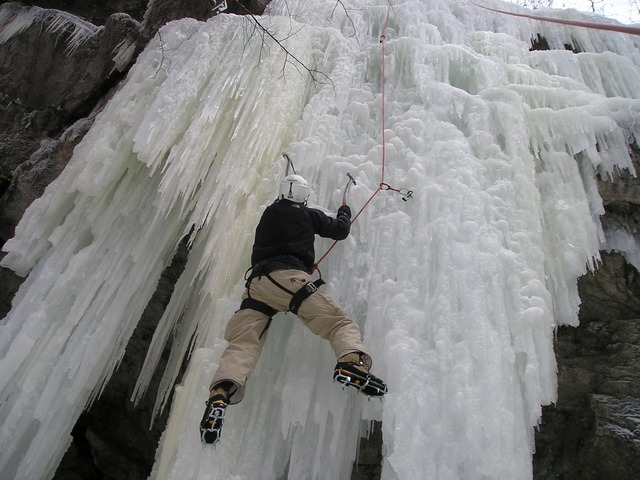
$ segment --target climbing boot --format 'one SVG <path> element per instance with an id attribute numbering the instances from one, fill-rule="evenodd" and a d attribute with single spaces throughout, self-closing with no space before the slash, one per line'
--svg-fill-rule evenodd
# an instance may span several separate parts
<path id="1" fill-rule="evenodd" d="M 217 444 L 221 436 L 221 431 L 225 416 L 226 409 L 229 403 L 229 395 L 227 390 L 223 387 L 210 389 L 210 397 L 206 404 L 206 408 L 200 424 L 200 429 L 201 441 L 205 444 L 213 445 Z"/>
<path id="2" fill-rule="evenodd" d="M 371 397 L 383 397 L 387 392 L 387 386 L 382 380 L 369 373 L 369 368 L 363 360 L 363 354 L 357 352 L 353 352 L 340 357 L 335 367 L 333 376 L 334 380 L 346 386 L 352 386 L 356 388 L 365 395 Z"/>

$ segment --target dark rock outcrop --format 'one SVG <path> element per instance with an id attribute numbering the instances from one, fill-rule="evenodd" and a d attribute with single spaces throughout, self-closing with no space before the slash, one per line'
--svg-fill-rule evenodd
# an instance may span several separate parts
<path id="1" fill-rule="evenodd" d="M 153 394 L 159 387 L 160 377 L 169 355 L 168 348 L 164 353 L 158 367 L 158 373 L 149 384 L 150 395 L 146 395 L 135 407 L 130 399 L 159 319 L 170 299 L 174 286 L 186 263 L 187 257 L 187 243 L 183 242 L 170 266 L 165 269 L 154 294 L 130 340 L 120 366 L 114 373 L 101 396 L 79 419 L 72 433 L 74 440 L 57 470 L 54 480 L 106 479 L 113 480 L 142 480 L 147 478 L 153 465 L 159 440 L 167 421 L 170 405 L 151 423 L 155 398 Z"/>
<path id="2" fill-rule="evenodd" d="M 39 148 L 42 141 L 48 138 L 57 138 L 70 126 L 78 120 L 89 115 L 95 106 L 122 77 L 134 59 L 135 43 L 141 32 L 141 25 L 126 14 L 113 14 L 101 28 L 67 14 L 10 2 L 2 5 L 0 12 L 0 28 L 7 37 L 0 45 L 0 156 L 3 160 L 0 173 L 7 177 Z M 10 35 L 14 23 L 25 23 L 29 26 Z"/>
<path id="3" fill-rule="evenodd" d="M 47 9 L 55 9 L 63 11 L 84 19 L 95 25 L 104 25 L 107 19 L 114 13 L 125 13 L 141 23 L 149 0 L 29 0 L 20 2 L 26 5 L 36 6 Z"/>
<path id="4" fill-rule="evenodd" d="M 157 0 L 150 4 L 145 14 L 143 23 L 144 25 L 143 34 L 140 40 L 141 47 L 147 44 L 149 40 L 153 37 L 160 27 L 170 21 L 188 17 L 203 20 L 213 15 L 212 10 L 212 0 L 186 0 L 179 2 L 172 0 Z"/>
<path id="5" fill-rule="evenodd" d="M 640 376 L 640 274 L 619 252 L 601 252 L 602 260 L 596 271 L 587 274 L 578 280 L 581 301 L 579 327 L 561 327 L 558 332 L 555 347 L 558 365 L 559 383 L 557 404 L 544 409 L 542 423 L 537 434 L 535 463 L 535 479 L 542 480 L 560 478 L 566 480 L 602 479 L 635 480 L 640 470 Z M 606 212 L 602 219 L 605 230 L 623 229 L 635 235 L 638 230 L 640 210 L 640 180 L 624 172 L 614 182 L 602 181 L 599 186 Z M 640 172 L 635 154 L 634 168 Z"/>

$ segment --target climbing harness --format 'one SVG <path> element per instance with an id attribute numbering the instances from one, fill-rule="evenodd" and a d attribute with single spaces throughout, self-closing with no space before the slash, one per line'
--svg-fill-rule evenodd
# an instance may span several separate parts
<path id="1" fill-rule="evenodd" d="M 612 24 L 606 24 L 594 22 L 585 22 L 576 20 L 562 19 L 530 14 L 526 14 L 506 11 L 481 5 L 471 0 L 469 2 L 480 8 L 502 14 L 547 22 L 581 27 L 595 29 L 631 34 L 640 35 L 640 28 L 636 27 Z"/>
<path id="2" fill-rule="evenodd" d="M 239 310 L 250 309 L 257 311 L 264 314 L 269 317 L 269 321 L 263 332 L 260 336 L 264 335 L 269 326 L 274 315 L 278 313 L 278 310 L 263 302 L 251 297 L 250 292 L 250 285 L 253 278 L 264 276 L 280 289 L 291 295 L 291 299 L 288 308 L 292 313 L 297 314 L 301 305 L 305 300 L 319 289 L 326 282 L 321 278 L 309 282 L 295 292 L 288 289 L 276 281 L 269 273 L 261 275 L 250 275 L 246 283 L 247 298 L 243 299 Z"/>
<path id="3" fill-rule="evenodd" d="M 283 286 L 279 283 L 269 274 L 265 274 L 266 277 L 275 285 L 279 288 L 292 296 L 291 300 L 287 309 L 296 315 L 303 301 L 307 299 L 311 295 L 317 291 L 319 287 L 326 283 L 320 278 L 312 282 L 308 282 L 307 284 L 295 292 L 292 291 Z"/>

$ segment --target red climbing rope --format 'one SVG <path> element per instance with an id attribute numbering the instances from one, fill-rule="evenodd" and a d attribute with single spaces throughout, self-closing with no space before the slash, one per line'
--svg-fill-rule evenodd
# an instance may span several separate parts
<path id="1" fill-rule="evenodd" d="M 480 8 L 498 13 L 548 22 L 594 29 L 604 30 L 637 35 L 640 35 L 640 28 L 628 26 L 612 24 L 606 24 L 594 22 L 586 22 L 575 20 L 562 19 L 529 14 L 516 13 L 484 6 L 470 0 L 470 3 Z"/>
<path id="2" fill-rule="evenodd" d="M 388 0 L 388 5 L 385 20 L 380 38 L 381 50 L 381 103 L 382 101 L 381 112 L 382 117 L 381 122 L 382 131 L 381 134 L 382 151 L 381 158 L 381 180 L 379 186 L 351 220 L 352 225 L 374 198 L 381 190 L 389 190 L 405 194 L 405 200 L 414 193 L 409 190 L 405 192 L 391 187 L 385 183 L 386 144 L 385 133 L 386 126 L 385 125 L 385 39 L 390 13 L 392 7 L 391 0 Z M 338 242 L 336 240 L 314 265 L 314 271 L 318 271 L 321 276 L 318 266 L 328 255 Z"/>
<path id="3" fill-rule="evenodd" d="M 382 130 L 381 134 L 382 148 L 382 158 L 381 162 L 382 166 L 381 173 L 381 186 L 385 179 L 386 144 L 385 137 L 385 93 L 385 39 L 391 8 L 392 6 L 390 0 L 388 0 L 388 5 L 385 20 L 380 38 L 381 52 L 381 116 L 382 114 L 381 122 Z M 381 190 L 379 187 L 372 197 L 376 195 Z"/>

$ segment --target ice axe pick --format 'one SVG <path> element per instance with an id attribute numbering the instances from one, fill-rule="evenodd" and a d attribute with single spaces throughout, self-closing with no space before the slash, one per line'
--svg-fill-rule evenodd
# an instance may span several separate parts
<path id="1" fill-rule="evenodd" d="M 356 184 L 355 180 L 350 173 L 346 173 L 349 179 L 344 189 L 343 195 L 343 199 L 342 204 L 343 206 L 347 205 L 347 198 L 348 192 L 351 186 Z"/>

